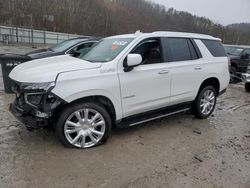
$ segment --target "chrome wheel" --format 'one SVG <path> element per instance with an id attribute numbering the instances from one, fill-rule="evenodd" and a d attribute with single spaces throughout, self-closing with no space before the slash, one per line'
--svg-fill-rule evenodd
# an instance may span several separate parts
<path id="1" fill-rule="evenodd" d="M 104 135 L 105 131 L 105 120 L 103 116 L 97 111 L 93 109 L 87 108 L 85 109 L 81 109 L 74 112 L 69 116 L 65 122 L 64 127 L 64 134 L 67 140 L 74 146 L 81 148 L 87 148 L 91 147 L 95 145 L 101 140 Z"/>
<path id="2" fill-rule="evenodd" d="M 201 112 L 203 115 L 207 115 L 211 113 L 213 111 L 215 104 L 215 94 L 213 90 L 207 89 L 209 90 L 206 90 L 201 98 L 200 104 L 200 108 Z"/>

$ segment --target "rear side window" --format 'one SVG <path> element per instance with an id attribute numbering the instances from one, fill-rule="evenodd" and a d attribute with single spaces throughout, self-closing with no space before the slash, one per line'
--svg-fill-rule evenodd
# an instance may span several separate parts
<path id="1" fill-rule="evenodd" d="M 181 61 L 190 60 L 192 59 L 191 56 L 188 43 L 186 39 L 180 38 L 168 38 L 169 56 L 169 61 Z"/>
<path id="2" fill-rule="evenodd" d="M 212 40 L 203 40 L 205 39 L 201 40 L 210 52 L 214 57 L 225 57 L 226 55 L 225 49 L 224 48 L 221 42 L 220 41 Z"/>
<path id="3" fill-rule="evenodd" d="M 167 40 L 167 45 L 164 45 L 165 53 L 165 57 L 167 57 L 168 61 L 171 62 L 180 61 L 184 61 L 198 59 L 199 57 L 194 47 L 194 45 L 191 41 L 190 39 L 182 38 L 166 38 L 168 39 L 164 39 L 164 41 Z"/>
<path id="4" fill-rule="evenodd" d="M 250 49 L 247 49 L 243 51 L 243 55 L 250 55 Z"/>

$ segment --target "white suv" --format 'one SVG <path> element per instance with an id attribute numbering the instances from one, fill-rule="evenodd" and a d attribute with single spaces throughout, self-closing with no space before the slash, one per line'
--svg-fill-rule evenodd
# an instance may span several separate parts
<path id="1" fill-rule="evenodd" d="M 17 66 L 8 76 L 17 83 L 13 89 L 16 93 L 16 99 L 10 106 L 11 112 L 30 129 L 47 126 L 54 126 L 61 142 L 66 146 L 82 148 L 88 148 L 102 143 L 109 137 L 112 126 L 126 127 L 135 125 L 158 118 L 163 117 L 191 109 L 192 113 L 198 118 L 206 118 L 212 114 L 216 104 L 216 98 L 225 91 L 229 83 L 228 59 L 220 40 L 211 36 L 187 33 L 167 32 L 142 33 L 138 32 L 133 34 L 108 37 L 95 44 L 89 52 L 80 58 L 75 58 L 67 55 L 31 61 Z"/>

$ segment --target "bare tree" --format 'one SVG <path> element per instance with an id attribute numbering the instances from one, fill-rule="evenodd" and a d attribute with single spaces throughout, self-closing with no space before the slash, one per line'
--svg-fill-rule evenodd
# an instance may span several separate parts
<path id="1" fill-rule="evenodd" d="M 250 44 L 250 32 L 246 30 L 242 31 L 238 31 L 229 27 L 225 27 L 220 24 L 213 22 L 207 18 L 195 16 L 187 12 L 177 11 L 173 8 L 167 9 L 165 7 L 143 0 L 59 0 L 0 0 L 0 24 L 7 25 L 14 25 L 24 27 L 31 27 L 31 17 L 32 19 L 32 27 L 39 29 L 77 34 L 101 36 L 107 36 L 117 34 L 135 32 L 136 30 L 140 30 L 144 32 L 149 32 L 159 30 L 179 31 L 203 33 L 222 38 L 225 43 Z"/>

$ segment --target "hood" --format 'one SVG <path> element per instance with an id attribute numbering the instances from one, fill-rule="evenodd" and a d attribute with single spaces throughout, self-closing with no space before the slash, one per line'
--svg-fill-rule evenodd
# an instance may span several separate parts
<path id="1" fill-rule="evenodd" d="M 55 52 L 51 51 L 47 50 L 49 51 L 44 51 L 37 53 L 28 54 L 28 56 L 32 59 L 38 59 L 42 58 L 51 57 L 59 55 L 62 55 L 62 53 Z"/>
<path id="2" fill-rule="evenodd" d="M 72 71 L 81 70 L 92 69 L 101 67 L 101 63 L 92 63 L 76 58 L 66 55 L 62 55 L 64 56 L 58 56 L 54 57 L 35 60 L 24 63 L 17 66 L 10 72 L 9 77 L 13 80 L 20 82 L 36 83 L 47 82 L 55 81 L 57 76 L 59 73 Z"/>
<path id="3" fill-rule="evenodd" d="M 23 55 L 29 55 L 37 53 L 46 52 L 44 51 L 48 51 L 50 50 L 43 48 L 45 49 L 40 49 L 34 50 Z"/>

